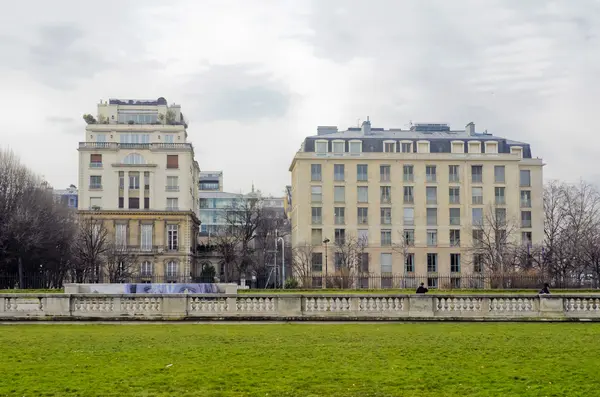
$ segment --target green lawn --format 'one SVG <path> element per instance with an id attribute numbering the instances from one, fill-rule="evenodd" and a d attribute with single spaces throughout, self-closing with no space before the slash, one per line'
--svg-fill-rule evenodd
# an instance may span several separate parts
<path id="1" fill-rule="evenodd" d="M 593 396 L 600 390 L 600 324 L 554 323 L 427 323 L 405 324 L 251 324 L 49 325 L 0 325 L 0 395 L 33 396 L 456 396 Z"/>

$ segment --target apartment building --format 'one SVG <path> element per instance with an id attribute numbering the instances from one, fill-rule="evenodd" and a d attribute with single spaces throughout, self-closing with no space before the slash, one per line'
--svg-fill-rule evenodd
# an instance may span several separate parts
<path id="1" fill-rule="evenodd" d="M 194 158 L 193 145 L 187 141 L 187 123 L 178 104 L 169 105 L 163 97 L 156 100 L 111 99 L 107 101 L 101 101 L 97 108 L 97 118 L 90 115 L 84 116 L 87 123 L 84 140 L 79 143 L 79 197 L 78 208 L 81 216 L 102 219 L 111 237 L 116 245 L 134 253 L 138 258 L 140 275 L 144 277 L 165 277 L 167 281 L 171 279 L 185 280 L 195 271 L 197 238 L 199 230 L 198 195 L 199 167 Z"/>
<path id="2" fill-rule="evenodd" d="M 394 129 L 372 128 L 368 119 L 359 127 L 338 131 L 337 127 L 318 127 L 317 135 L 307 137 L 289 167 L 292 174 L 292 246 L 297 247 L 309 245 L 313 248 L 312 261 L 313 276 L 325 273 L 327 256 L 329 260 L 328 273 L 339 271 L 337 247 L 352 238 L 364 246 L 357 272 L 381 275 L 426 276 L 429 286 L 436 287 L 440 275 L 452 275 L 457 285 L 462 275 L 485 272 L 480 259 L 472 248 L 487 225 L 486 219 L 502 219 L 505 226 L 510 222 L 515 225 L 507 239 L 517 240 L 526 245 L 540 243 L 543 238 L 543 193 L 542 159 L 532 157 L 530 145 L 487 133 L 476 132 L 474 123 L 469 123 L 464 130 L 453 130 L 446 124 L 413 124 L 410 129 Z"/>
<path id="3" fill-rule="evenodd" d="M 69 208 L 78 209 L 78 190 L 75 185 L 71 185 L 66 189 L 53 189 L 52 191 L 53 197 L 55 201 L 64 205 Z"/>

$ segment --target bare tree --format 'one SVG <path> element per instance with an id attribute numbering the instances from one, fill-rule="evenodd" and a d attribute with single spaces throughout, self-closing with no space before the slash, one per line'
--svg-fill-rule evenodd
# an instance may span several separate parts
<path id="1" fill-rule="evenodd" d="M 102 268 L 106 261 L 106 255 L 110 247 L 108 241 L 108 233 L 103 221 L 92 217 L 85 217 L 80 220 L 78 232 L 74 246 L 74 262 L 71 270 L 72 276 L 75 281 L 80 283 L 90 279 L 94 282 L 99 282 L 102 275 Z"/>
<path id="2" fill-rule="evenodd" d="M 334 244 L 334 263 L 336 276 L 333 280 L 334 286 L 341 288 L 351 288 L 354 284 L 354 279 L 357 273 L 359 272 L 366 246 L 366 240 L 352 236 L 345 236 L 345 238 L 336 240 Z"/>
<path id="3" fill-rule="evenodd" d="M 126 282 L 136 274 L 137 268 L 136 256 L 129 251 L 126 246 L 121 245 L 114 243 L 107 244 L 106 254 L 105 252 L 106 263 L 105 268 L 106 274 L 110 283 L 122 283 Z"/>
<path id="4" fill-rule="evenodd" d="M 306 288 L 312 286 L 312 280 L 311 275 L 312 273 L 314 246 L 307 243 L 303 243 L 293 248 L 292 267 L 294 275 L 296 278 L 300 279 L 302 287 Z"/>

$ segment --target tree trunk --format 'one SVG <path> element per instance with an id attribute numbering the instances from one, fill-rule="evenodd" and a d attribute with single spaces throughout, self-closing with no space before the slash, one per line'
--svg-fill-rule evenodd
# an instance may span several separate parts
<path id="1" fill-rule="evenodd" d="M 22 259 L 20 255 L 18 258 L 18 269 L 19 283 L 19 287 L 20 289 L 24 289 L 24 279 L 23 268 Z"/>

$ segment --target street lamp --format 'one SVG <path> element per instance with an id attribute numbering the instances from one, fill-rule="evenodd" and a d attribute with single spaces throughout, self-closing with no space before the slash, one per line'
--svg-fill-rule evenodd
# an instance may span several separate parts
<path id="1" fill-rule="evenodd" d="M 328 253 L 327 244 L 331 241 L 327 238 L 326 237 L 323 241 L 323 242 L 325 245 L 325 265 L 326 269 L 325 274 L 325 289 L 327 286 L 328 266 Z"/>

